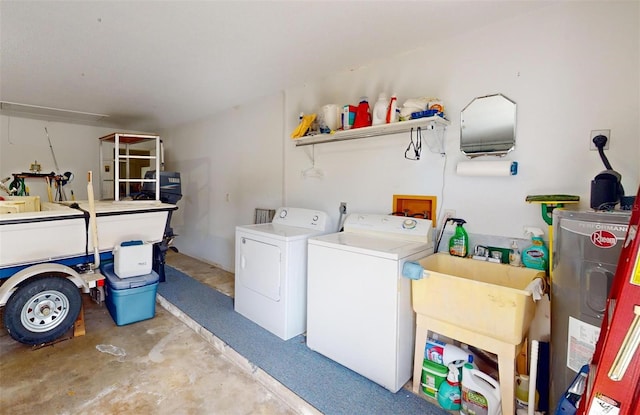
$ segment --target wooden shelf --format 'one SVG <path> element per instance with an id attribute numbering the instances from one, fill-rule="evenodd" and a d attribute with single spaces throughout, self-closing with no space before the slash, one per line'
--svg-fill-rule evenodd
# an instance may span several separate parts
<path id="1" fill-rule="evenodd" d="M 296 139 L 296 146 L 302 146 L 342 141 L 394 134 L 405 132 L 418 127 L 425 129 L 431 129 L 444 128 L 450 124 L 450 121 L 438 116 L 434 116 L 411 120 L 354 129 L 336 131 L 332 134 L 319 134 L 311 136 L 307 136 Z"/>

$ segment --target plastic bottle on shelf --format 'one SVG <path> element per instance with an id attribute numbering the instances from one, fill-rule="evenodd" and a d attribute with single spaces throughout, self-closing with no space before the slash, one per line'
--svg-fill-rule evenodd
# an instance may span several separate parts
<path id="1" fill-rule="evenodd" d="M 397 106 L 397 99 L 396 94 L 392 94 L 387 110 L 386 119 L 386 123 L 393 123 L 398 121 L 398 116 L 399 114 Z"/>
<path id="2" fill-rule="evenodd" d="M 360 97 L 360 101 L 356 109 L 356 113 L 354 123 L 352 128 L 357 128 L 371 126 L 372 122 L 369 104 L 366 96 Z"/>
<path id="3" fill-rule="evenodd" d="M 384 93 L 380 93 L 377 101 L 374 107 L 372 117 L 372 125 L 376 125 L 385 124 L 388 110 L 389 100 L 388 96 Z"/>

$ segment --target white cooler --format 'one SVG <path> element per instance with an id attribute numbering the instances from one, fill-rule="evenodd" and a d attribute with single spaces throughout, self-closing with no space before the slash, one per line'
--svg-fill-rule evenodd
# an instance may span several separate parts
<path id="1" fill-rule="evenodd" d="M 126 278 L 150 274 L 152 269 L 152 244 L 138 240 L 123 242 L 114 248 L 113 252 L 114 260 L 114 273 L 120 278 Z"/>

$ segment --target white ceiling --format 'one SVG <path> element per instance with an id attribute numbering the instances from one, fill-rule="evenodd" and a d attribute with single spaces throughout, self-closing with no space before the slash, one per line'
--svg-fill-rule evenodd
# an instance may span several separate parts
<path id="1" fill-rule="evenodd" d="M 452 36 L 549 5 L 542 1 L 180 1 L 26 1 L 0 0 L 0 101 L 109 115 L 109 120 L 118 127 L 151 132 L 198 119 L 285 89 L 341 71 L 359 67 L 386 56 L 417 48 L 424 43 Z"/>

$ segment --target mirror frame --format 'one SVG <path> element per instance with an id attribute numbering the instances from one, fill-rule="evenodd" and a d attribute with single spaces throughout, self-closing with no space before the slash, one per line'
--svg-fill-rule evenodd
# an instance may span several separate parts
<path id="1" fill-rule="evenodd" d="M 474 98 L 461 112 L 460 119 L 460 151 L 469 158 L 487 155 L 493 155 L 504 156 L 515 148 L 517 107 L 516 102 L 499 93 Z"/>

